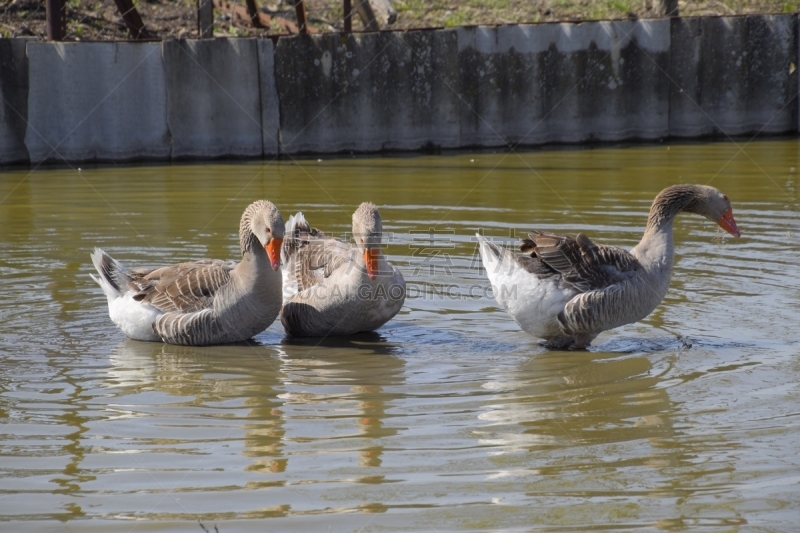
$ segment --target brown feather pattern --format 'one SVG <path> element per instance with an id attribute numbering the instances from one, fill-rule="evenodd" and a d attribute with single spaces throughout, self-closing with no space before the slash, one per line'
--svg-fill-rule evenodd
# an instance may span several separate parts
<path id="1" fill-rule="evenodd" d="M 627 250 L 615 247 L 597 245 L 582 233 L 575 238 L 535 231 L 530 233 L 528 239 L 524 239 L 520 249 L 529 253 L 532 260 L 542 265 L 537 269 L 544 272 L 547 277 L 552 277 L 580 292 L 599 289 L 630 278 L 635 271 L 642 266 Z"/>
<path id="2" fill-rule="evenodd" d="M 147 303 L 166 313 L 171 312 L 187 313 L 202 310 L 210 305 L 218 290 L 230 280 L 230 274 L 236 264 L 232 262 L 217 260 L 200 260 L 195 262 L 185 263 L 150 270 L 146 269 L 133 270 L 129 272 L 131 279 L 128 286 L 137 291 L 134 299 L 143 303 Z"/>
<path id="3" fill-rule="evenodd" d="M 298 291 L 302 291 L 322 283 L 327 278 L 337 269 L 351 261 L 356 250 L 347 243 L 335 238 L 328 236 L 318 229 L 310 227 L 307 223 L 300 222 L 295 224 L 294 230 L 291 235 L 286 236 L 283 244 L 287 269 L 291 268 L 298 286 Z"/>

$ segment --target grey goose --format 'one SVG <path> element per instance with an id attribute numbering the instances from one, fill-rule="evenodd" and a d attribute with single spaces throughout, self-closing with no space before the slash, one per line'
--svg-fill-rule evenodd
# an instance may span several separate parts
<path id="1" fill-rule="evenodd" d="M 284 234 L 284 222 L 276 207 L 270 201 L 260 200 L 248 206 L 241 217 L 239 233 L 242 261 L 200 260 L 151 269 L 128 269 L 98 247 L 90 256 L 99 276 L 92 276 L 107 296 L 110 319 L 131 339 L 186 345 L 207 345 L 237 342 L 247 340 L 267 328 L 278 316 L 281 306 L 280 251 Z"/>
<path id="2" fill-rule="evenodd" d="M 658 194 L 652 204 L 643 238 L 632 250 L 595 244 L 584 234 L 570 237 L 535 231 L 529 234 L 520 247 L 524 256 L 499 247 L 478 235 L 480 254 L 497 301 L 517 322 L 524 331 L 545 341 L 548 348 L 586 348 L 601 332 L 645 318 L 657 307 L 667 293 L 672 273 L 674 252 L 673 235 L 673 220 L 678 213 L 685 212 L 699 214 L 714 222 L 736 238 L 740 236 L 728 197 L 717 189 L 709 186 L 683 184 L 668 187 Z"/>

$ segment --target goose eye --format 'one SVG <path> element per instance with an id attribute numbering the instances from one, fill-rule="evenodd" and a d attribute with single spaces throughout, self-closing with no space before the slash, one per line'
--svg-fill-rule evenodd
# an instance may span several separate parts
<path id="1" fill-rule="evenodd" d="M 266 231 L 267 233 L 271 233 L 270 227 L 269 229 L 267 226 Z"/>
<path id="2" fill-rule="evenodd" d="M 728 197 L 725 195 L 723 195 L 723 198 L 726 202 L 729 201 Z"/>

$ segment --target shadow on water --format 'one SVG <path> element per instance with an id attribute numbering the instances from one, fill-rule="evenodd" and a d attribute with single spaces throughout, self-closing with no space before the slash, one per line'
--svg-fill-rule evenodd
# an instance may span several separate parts
<path id="1" fill-rule="evenodd" d="M 316 337 L 284 337 L 280 342 L 281 347 L 288 351 L 295 351 L 293 347 L 299 347 L 311 350 L 319 349 L 341 351 L 355 350 L 370 351 L 377 354 L 394 354 L 398 347 L 390 343 L 385 336 L 378 332 L 363 332 L 354 335 L 346 336 Z"/>
<path id="2" fill-rule="evenodd" d="M 650 338 L 632 337 L 616 337 L 607 341 L 590 347 L 589 351 L 597 353 L 617 353 L 622 354 L 649 353 L 670 351 L 671 352 L 691 349 L 695 341 L 688 337 L 679 336 L 677 337 L 654 337 Z"/>

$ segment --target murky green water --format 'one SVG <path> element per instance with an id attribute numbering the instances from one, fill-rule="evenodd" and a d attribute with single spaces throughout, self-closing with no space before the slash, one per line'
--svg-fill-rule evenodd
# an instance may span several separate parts
<path id="1" fill-rule="evenodd" d="M 790 531 L 796 527 L 800 505 L 800 285 L 799 140 L 729 143 L 511 153 L 190 165 L 7 171 L 0 174 L 0 520 L 0 529 L 11 531 L 201 531 L 196 520 L 220 531 L 490 531 L 623 529 Z M 375 335 L 332 341 L 286 342 L 278 323 L 257 337 L 259 345 L 189 348 L 129 341 L 109 322 L 105 299 L 90 278 L 89 252 L 98 245 L 129 266 L 147 266 L 206 257 L 237 258 L 237 226 L 243 208 L 257 197 L 271 199 L 288 215 L 302 209 L 313 224 L 334 234 L 347 232 L 352 211 L 363 199 L 379 203 L 390 240 L 388 252 L 410 284 L 408 301 L 399 315 Z M 712 183 L 731 197 L 743 239 L 732 240 L 702 218 L 684 215 L 676 223 L 677 265 L 668 299 L 645 321 L 600 336 L 590 352 L 546 352 L 485 295 L 487 285 L 475 253 L 474 231 L 511 241 L 528 228 L 587 234 L 599 242 L 632 246 L 640 238 L 649 204 L 659 189 L 677 182 Z"/>

